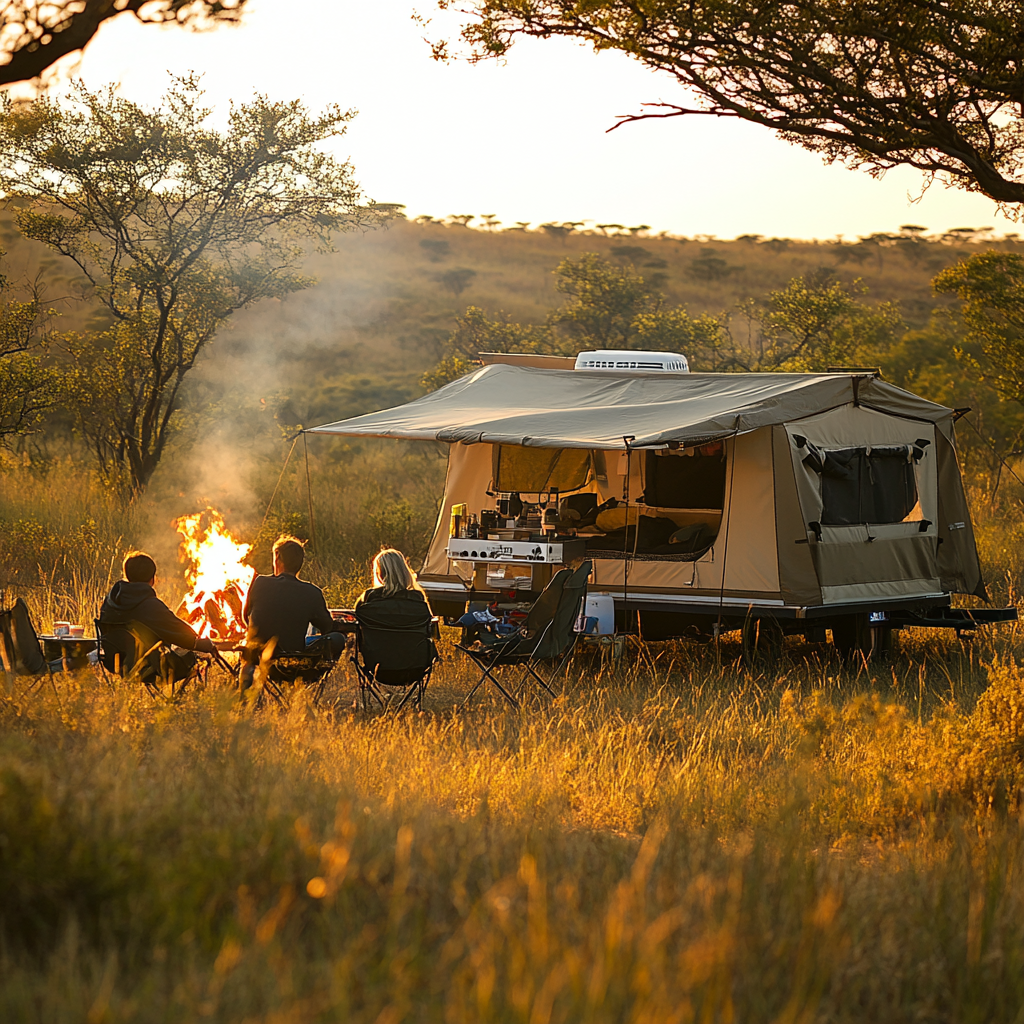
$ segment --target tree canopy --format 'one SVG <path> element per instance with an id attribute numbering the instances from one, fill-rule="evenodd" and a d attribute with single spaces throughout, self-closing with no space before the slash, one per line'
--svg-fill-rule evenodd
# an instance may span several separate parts
<path id="1" fill-rule="evenodd" d="M 62 385 L 60 373 L 47 360 L 52 334 L 50 327 L 55 311 L 46 305 L 40 287 L 36 284 L 31 285 L 27 295 L 19 296 L 6 275 L 0 274 L 0 444 L 8 444 L 11 439 L 29 432 L 35 428 L 44 412 L 53 406 L 61 393 Z"/>
<path id="2" fill-rule="evenodd" d="M 83 49 L 94 37 L 104 22 L 121 14 L 132 13 L 142 24 L 175 24 L 193 27 L 219 22 L 238 21 L 246 0 L 6 0 L 0 10 L 0 85 L 8 85 L 37 78 L 61 58 Z"/>
<path id="3" fill-rule="evenodd" d="M 134 490 L 143 487 L 153 474 L 172 434 L 186 376 L 229 314 L 260 299 L 281 296 L 312 283 L 298 273 L 305 238 L 327 247 L 332 232 L 378 221 L 389 210 L 363 203 L 350 166 L 321 152 L 320 143 L 342 133 L 352 114 L 334 106 L 314 117 L 300 102 L 271 102 L 262 96 L 231 108 L 225 131 L 211 127 L 197 77 L 175 79 L 160 108 L 150 111 L 119 97 L 113 89 L 93 93 L 79 83 L 70 101 L 41 98 L 27 108 L 6 102 L 0 114 L 0 186 L 16 205 L 19 230 L 74 262 L 107 317 L 105 330 L 67 338 L 82 429 L 106 471 L 124 475 Z"/>
<path id="4" fill-rule="evenodd" d="M 935 289 L 941 293 L 955 293 L 962 300 L 961 315 L 969 340 L 980 350 L 981 360 L 972 353 L 965 353 L 975 373 L 989 382 L 1003 397 L 1024 404 L 1024 257 L 1016 253 L 990 251 L 977 254 L 942 271 L 935 279 Z"/>
<path id="5" fill-rule="evenodd" d="M 696 98 L 696 103 L 656 104 L 624 120 L 700 114 L 739 118 L 772 128 L 782 137 L 835 160 L 879 174 L 898 165 L 908 165 L 1010 206 L 1024 202 L 1024 124 L 1020 102 L 1024 91 L 1024 5 L 1018 0 L 871 0 L 851 4 L 845 0 L 703 0 L 699 3 L 676 0 L 477 0 L 468 7 L 474 17 L 462 31 L 475 59 L 505 55 L 516 36 L 571 37 L 591 43 L 597 50 L 622 50 L 654 69 L 668 72 Z M 448 43 L 435 44 L 438 57 L 448 56 Z M 441 8 L 457 6 L 450 0 L 439 0 Z"/>

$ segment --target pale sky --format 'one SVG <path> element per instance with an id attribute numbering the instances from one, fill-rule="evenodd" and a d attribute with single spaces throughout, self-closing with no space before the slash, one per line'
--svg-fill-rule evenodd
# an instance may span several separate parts
<path id="1" fill-rule="evenodd" d="M 921 192 L 921 175 L 909 170 L 891 171 L 881 182 L 862 172 L 824 166 L 817 156 L 775 138 L 767 129 L 722 119 L 690 117 L 628 125 L 606 135 L 617 114 L 637 112 L 644 101 L 678 101 L 683 93 L 669 76 L 656 74 L 622 54 L 601 53 L 562 40 L 518 42 L 505 64 L 435 63 L 411 12 L 432 13 L 432 0 L 252 0 L 242 27 L 199 34 L 139 25 L 127 14 L 106 24 L 86 52 L 78 72 L 93 87 L 116 81 L 127 98 L 154 103 L 167 84 L 166 72 L 201 71 L 211 105 L 221 107 L 259 91 L 275 99 L 301 98 L 315 109 L 333 101 L 360 111 L 349 131 L 333 148 L 338 156 L 351 158 L 366 194 L 377 201 L 405 203 L 409 216 L 494 213 L 503 223 L 586 220 L 644 225 L 682 235 L 706 234 L 728 239 L 746 233 L 797 238 L 855 237 L 913 222 L 936 232 L 955 227 L 994 226 L 997 232 L 1016 230 L 987 198 L 935 186 L 916 204 L 907 197 Z"/>

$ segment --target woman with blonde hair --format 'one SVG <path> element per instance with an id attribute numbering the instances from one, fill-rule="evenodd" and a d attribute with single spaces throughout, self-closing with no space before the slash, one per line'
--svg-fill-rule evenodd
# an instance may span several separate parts
<path id="1" fill-rule="evenodd" d="M 364 591 L 357 600 L 356 608 L 370 602 L 394 598 L 428 603 L 426 595 L 416 578 L 403 554 L 395 548 L 384 548 L 374 558 L 372 564 L 373 587 Z"/>

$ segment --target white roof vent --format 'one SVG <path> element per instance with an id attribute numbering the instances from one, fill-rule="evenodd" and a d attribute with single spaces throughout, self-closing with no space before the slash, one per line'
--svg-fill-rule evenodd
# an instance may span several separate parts
<path id="1" fill-rule="evenodd" d="M 618 372 L 627 371 L 689 373 L 688 358 L 682 354 L 667 352 L 618 350 L 597 350 L 581 352 L 577 355 L 574 369 Z"/>

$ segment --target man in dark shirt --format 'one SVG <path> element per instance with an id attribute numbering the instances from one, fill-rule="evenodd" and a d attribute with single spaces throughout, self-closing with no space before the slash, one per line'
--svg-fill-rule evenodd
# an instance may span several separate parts
<path id="1" fill-rule="evenodd" d="M 140 551 L 130 551 L 125 557 L 123 565 L 124 580 L 117 582 L 102 603 L 99 617 L 101 624 L 108 626 L 138 624 L 169 646 L 185 649 L 186 653 L 170 658 L 176 680 L 187 677 L 195 663 L 195 652 L 214 654 L 216 650 L 211 640 L 198 637 L 190 625 L 177 617 L 155 594 L 156 564 L 150 556 Z M 136 639 L 126 630 L 115 629 L 103 633 L 104 663 L 109 670 L 126 672 L 131 669 L 138 654 Z"/>
<path id="2" fill-rule="evenodd" d="M 274 576 L 260 575 L 253 579 L 241 614 L 248 627 L 247 643 L 250 648 L 262 646 L 276 638 L 276 651 L 294 653 L 303 651 L 307 644 L 307 630 L 311 624 L 329 643 L 334 657 L 340 656 L 345 646 L 345 635 L 335 631 L 335 626 L 321 589 L 297 577 L 304 560 L 303 544 L 293 537 L 280 536 L 273 546 Z"/>

